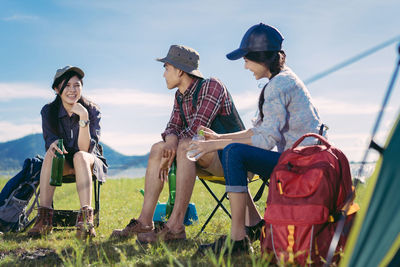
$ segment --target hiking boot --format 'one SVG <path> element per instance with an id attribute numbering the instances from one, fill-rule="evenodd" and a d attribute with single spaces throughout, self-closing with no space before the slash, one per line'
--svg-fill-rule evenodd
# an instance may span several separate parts
<path id="1" fill-rule="evenodd" d="M 94 227 L 93 219 L 94 215 L 93 208 L 88 206 L 85 206 L 81 208 L 77 217 L 76 225 L 77 229 L 76 233 L 76 237 L 82 239 L 86 238 L 88 236 L 91 238 L 96 236 L 96 233 Z"/>
<path id="2" fill-rule="evenodd" d="M 196 253 L 196 254 L 201 255 L 205 255 L 206 250 L 210 250 L 213 252 L 217 255 L 220 255 L 222 252 L 225 256 L 229 254 L 234 255 L 251 254 L 254 252 L 249 239 L 246 235 L 244 239 L 238 241 L 228 240 L 227 236 L 223 235 L 213 243 L 200 245 Z"/>
<path id="3" fill-rule="evenodd" d="M 152 225 L 148 226 L 143 225 L 141 222 L 134 218 L 133 218 L 124 229 L 117 229 L 112 232 L 111 237 L 131 237 L 139 233 L 145 233 L 150 232 L 154 229 L 154 225 L 152 222 Z"/>
<path id="4" fill-rule="evenodd" d="M 30 237 L 41 237 L 42 235 L 46 235 L 50 233 L 51 233 L 52 229 L 53 209 L 44 207 L 39 207 L 38 209 L 38 213 L 35 224 L 28 232 L 27 235 Z"/>
<path id="5" fill-rule="evenodd" d="M 265 222 L 263 219 L 256 224 L 257 225 L 251 226 L 245 226 L 245 230 L 247 235 L 249 238 L 251 242 L 256 242 L 254 241 L 260 240 L 260 239 L 262 228 L 265 224 Z"/>
<path id="6" fill-rule="evenodd" d="M 166 225 L 167 224 L 164 224 L 157 228 L 156 228 L 152 231 L 145 233 L 138 233 L 138 241 L 142 243 L 153 243 L 162 241 L 166 242 L 171 241 L 177 241 L 186 240 L 186 235 L 185 228 L 181 231 L 177 233 L 172 232 Z"/>

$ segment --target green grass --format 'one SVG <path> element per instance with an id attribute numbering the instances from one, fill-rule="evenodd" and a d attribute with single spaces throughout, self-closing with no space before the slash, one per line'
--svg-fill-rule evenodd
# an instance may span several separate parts
<path id="1" fill-rule="evenodd" d="M 268 266 L 269 262 L 261 258 L 259 241 L 253 243 L 255 253 L 251 256 L 227 257 L 216 258 L 212 253 L 204 257 L 193 256 L 200 244 L 213 241 L 221 235 L 230 233 L 230 218 L 220 209 L 202 234 L 198 238 L 196 236 L 204 222 L 216 204 L 204 187 L 197 180 L 191 202 L 195 203 L 199 219 L 197 224 L 186 227 L 188 240 L 184 242 L 153 245 L 143 247 L 136 243 L 136 238 L 122 240 L 109 238 L 113 229 L 125 227 L 131 218 L 139 216 L 143 201 L 143 198 L 139 191 L 144 185 L 144 178 L 140 179 L 124 179 L 108 180 L 101 188 L 101 200 L 100 225 L 96 230 L 98 236 L 91 241 L 82 241 L 75 239 L 75 229 L 64 229 L 55 231 L 45 238 L 39 239 L 28 238 L 25 233 L 7 233 L 0 236 L 0 266 L 104 266 L 216 266 Z M 57 189 L 55 195 L 55 209 L 80 209 L 75 184 L 66 184 Z M 261 199 L 256 204 L 259 211 L 263 216 L 267 195 L 267 189 Z M 219 196 L 223 194 L 225 187 L 217 184 L 209 184 L 213 191 Z M 357 196 L 356 200 L 359 204 L 366 186 L 360 185 L 357 190 Z M 255 194 L 262 181 L 257 181 L 250 184 L 251 191 Z M 166 202 L 168 197 L 168 188 L 166 187 L 161 194 L 160 202 Z M 8 179 L 0 176 L 0 189 L 4 186 Z M 225 200 L 225 205 L 229 210 L 229 203 Z"/>
<path id="2" fill-rule="evenodd" d="M 101 198 L 100 225 L 96 230 L 98 236 L 91 241 L 81 241 L 76 239 L 74 229 L 55 231 L 45 238 L 39 239 L 28 238 L 25 233 L 6 233 L 0 237 L 0 266 L 52 266 L 56 265 L 75 266 L 167 266 L 250 266 L 269 265 L 261 259 L 259 241 L 254 243 L 254 255 L 246 257 L 216 258 L 213 254 L 202 257 L 193 256 L 200 244 L 213 241 L 221 235 L 230 233 L 230 219 L 222 210 L 218 210 L 215 216 L 201 235 L 196 237 L 202 225 L 216 204 L 204 187 L 197 180 L 191 202 L 195 203 L 200 223 L 186 227 L 188 240 L 184 242 L 153 245 L 143 247 L 136 243 L 136 238 L 122 240 L 109 238 L 113 229 L 125 227 L 131 218 L 139 215 L 144 200 L 138 189 L 144 188 L 144 179 L 109 179 L 101 188 Z M 75 184 L 66 184 L 56 190 L 54 200 L 56 209 L 79 209 L 79 203 Z M 256 203 L 257 207 L 261 214 L 264 214 L 266 195 L 266 190 L 261 200 Z M 218 195 L 222 195 L 225 189 L 222 185 L 212 184 L 211 188 Z M 260 186 L 261 180 L 250 184 L 251 191 L 255 193 Z M 166 186 L 161 195 L 160 202 L 167 202 L 168 189 Z M 0 189 L 7 182 L 7 178 L 0 178 Z M 225 205 L 229 208 L 229 204 L 226 200 Z"/>

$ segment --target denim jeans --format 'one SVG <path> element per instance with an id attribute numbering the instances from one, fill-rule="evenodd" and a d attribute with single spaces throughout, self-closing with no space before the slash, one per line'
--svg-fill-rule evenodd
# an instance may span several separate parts
<path id="1" fill-rule="evenodd" d="M 269 177 L 273 169 L 278 162 L 281 153 L 275 152 L 244 144 L 234 143 L 225 147 L 222 153 L 222 160 L 221 160 L 224 172 L 227 192 L 247 192 L 248 188 L 247 172 L 249 171 L 264 177 Z"/>

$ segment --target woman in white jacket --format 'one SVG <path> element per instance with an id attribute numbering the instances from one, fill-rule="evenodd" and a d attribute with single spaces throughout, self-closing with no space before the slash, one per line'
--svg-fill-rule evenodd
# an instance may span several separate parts
<path id="1" fill-rule="evenodd" d="M 253 127 L 240 132 L 229 134 L 217 134 L 209 129 L 202 127 L 205 133 L 206 141 L 192 142 L 199 153 L 207 153 L 224 149 L 220 154 L 226 182 L 226 190 L 229 196 L 232 215 L 231 238 L 234 253 L 251 252 L 250 241 L 257 240 L 264 222 L 258 212 L 249 216 L 254 226 L 245 228 L 245 208 L 252 200 L 248 191 L 247 182 L 247 173 L 249 172 L 268 177 L 277 163 L 280 155 L 286 149 L 291 147 L 294 142 L 303 135 L 310 132 L 318 133 L 321 123 L 318 113 L 311 100 L 310 94 L 301 80 L 285 64 L 286 55 L 281 49 L 283 38 L 276 28 L 261 23 L 250 28 L 243 37 L 240 48 L 226 55 L 228 59 L 233 60 L 244 58 L 244 66 L 254 74 L 256 80 L 267 77 L 269 81 L 260 92 L 257 117 L 253 120 Z M 219 254 L 226 246 L 226 238 L 224 235 L 214 243 L 200 246 L 199 252 L 209 248 Z M 312 139 L 306 139 L 303 145 L 315 143 Z M 276 147 L 277 151 L 270 151 Z"/>

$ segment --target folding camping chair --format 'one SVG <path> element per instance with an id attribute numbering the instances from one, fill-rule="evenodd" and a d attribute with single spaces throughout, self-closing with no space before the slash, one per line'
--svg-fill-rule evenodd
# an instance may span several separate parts
<path id="1" fill-rule="evenodd" d="M 53 227 L 70 227 L 75 226 L 77 217 L 79 213 L 79 210 L 60 210 L 54 209 L 53 214 Z M 96 177 L 92 175 L 93 184 L 93 188 L 95 201 L 94 214 L 94 224 L 97 228 L 99 226 L 100 218 L 100 187 L 103 183 L 99 181 L 98 182 Z M 63 177 L 62 183 L 76 183 L 75 175 L 67 175 Z"/>
<path id="2" fill-rule="evenodd" d="M 228 193 L 226 192 L 219 198 L 217 197 L 209 186 L 206 182 L 206 181 L 223 185 L 225 186 L 225 179 L 224 177 L 212 176 L 198 176 L 199 179 L 214 199 L 216 200 L 217 204 L 203 225 L 201 229 L 197 235 L 198 236 L 203 232 L 205 228 L 212 218 L 220 206 L 222 209 L 229 217 L 231 220 L 231 215 L 230 213 L 223 204 L 223 200 L 228 199 Z M 265 185 L 269 186 L 269 183 L 267 178 L 261 177 L 257 175 L 254 175 L 252 179 L 248 183 L 254 182 L 261 179 L 263 182 L 255 196 L 254 195 L 253 200 L 254 202 L 258 201 L 261 197 L 265 187 Z"/>

